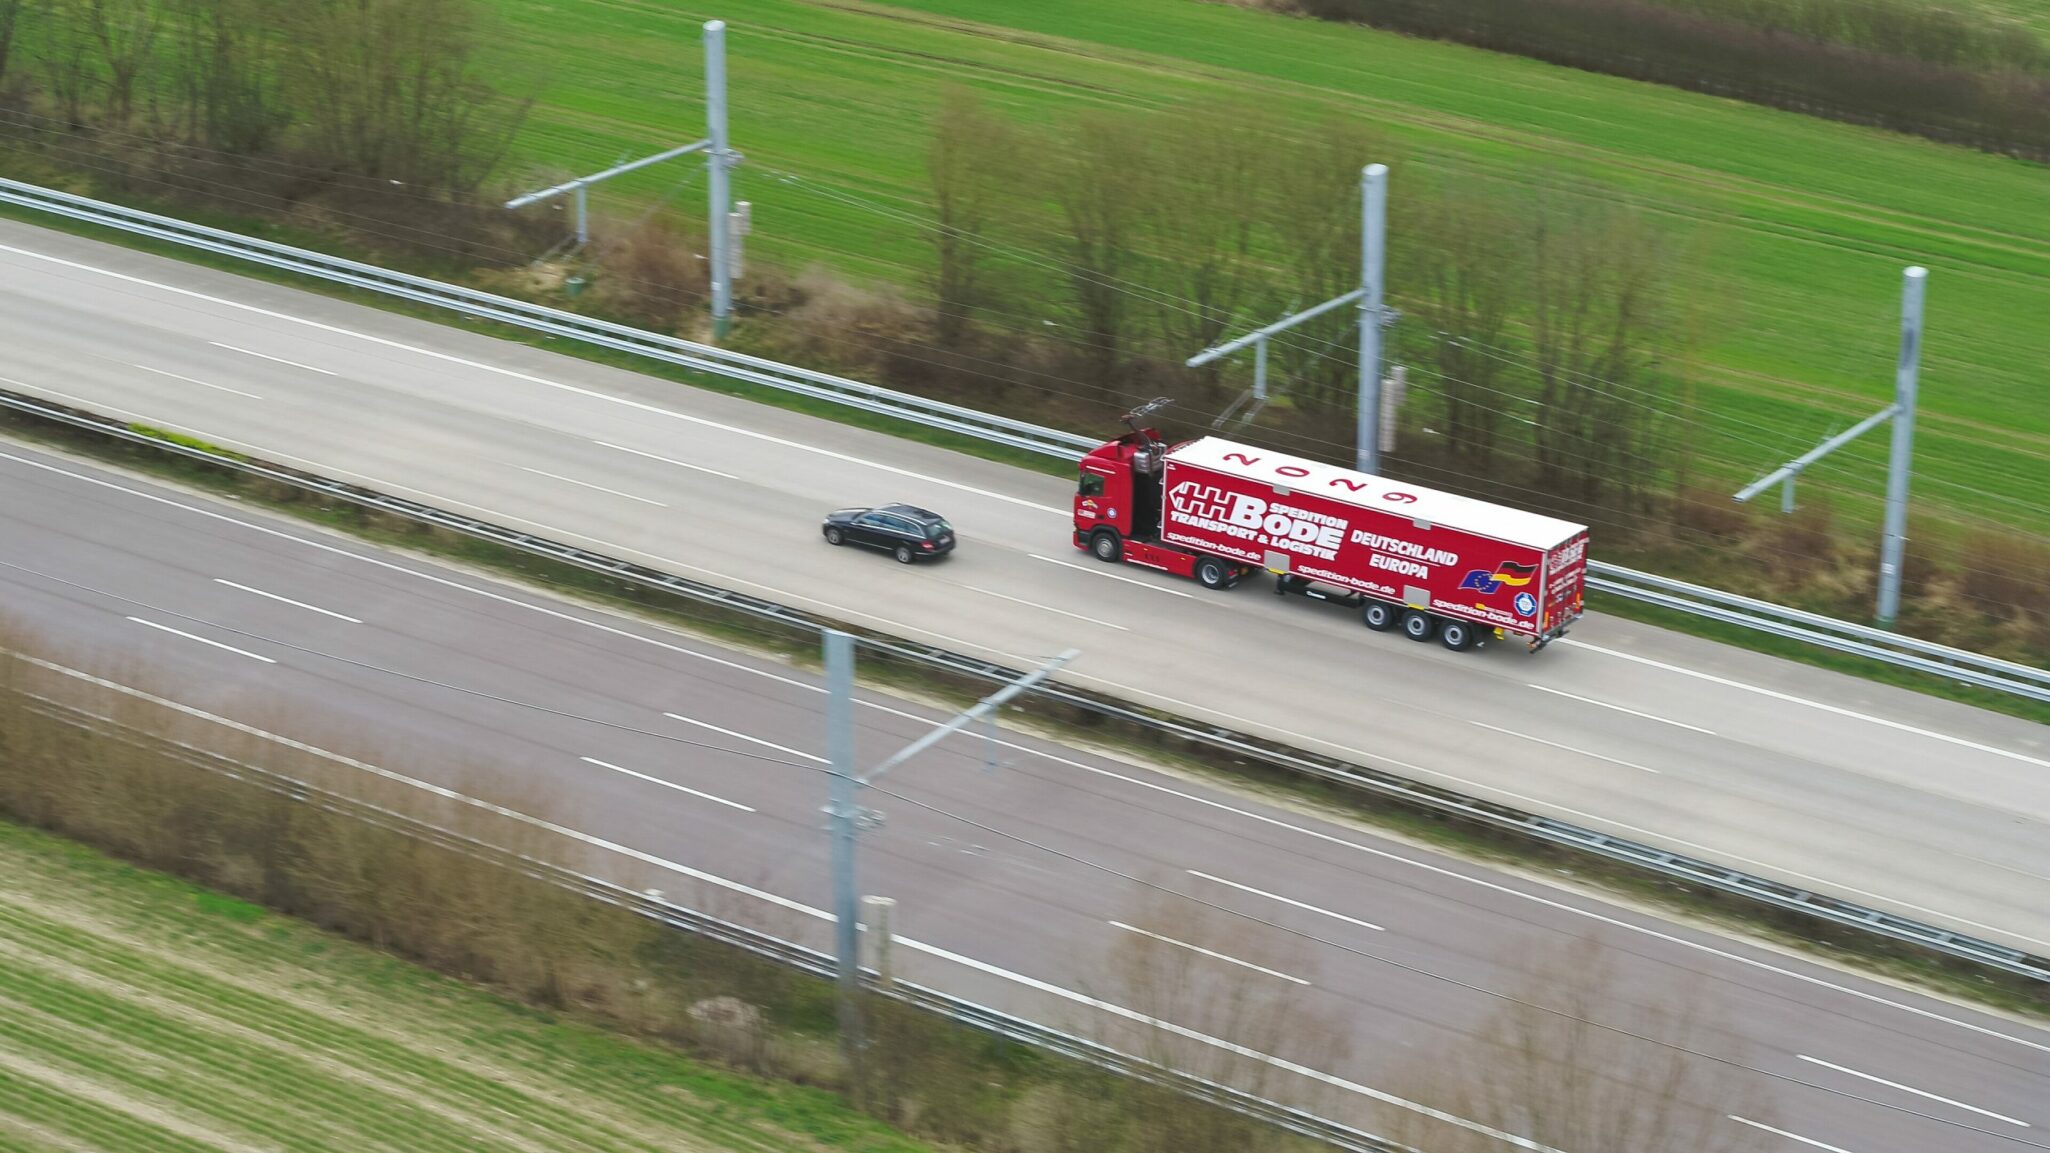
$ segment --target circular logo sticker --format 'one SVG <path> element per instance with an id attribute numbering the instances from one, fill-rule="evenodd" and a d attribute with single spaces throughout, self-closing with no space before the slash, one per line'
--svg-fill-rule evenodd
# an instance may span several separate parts
<path id="1" fill-rule="evenodd" d="M 1518 614 L 1525 617 L 1530 617 L 1535 615 L 1537 608 L 1537 602 L 1534 596 L 1528 592 L 1519 592 L 1514 599 L 1514 607 Z"/>

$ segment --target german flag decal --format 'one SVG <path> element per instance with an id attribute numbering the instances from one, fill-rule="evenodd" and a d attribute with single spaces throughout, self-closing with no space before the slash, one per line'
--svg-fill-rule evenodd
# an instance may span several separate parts
<path id="1" fill-rule="evenodd" d="M 1508 561 L 1502 561 L 1493 570 L 1485 569 L 1470 570 L 1463 579 L 1460 586 L 1461 590 L 1473 590 L 1490 596 L 1505 587 L 1520 587 L 1530 584 L 1536 573 L 1536 566 L 1523 565 Z"/>

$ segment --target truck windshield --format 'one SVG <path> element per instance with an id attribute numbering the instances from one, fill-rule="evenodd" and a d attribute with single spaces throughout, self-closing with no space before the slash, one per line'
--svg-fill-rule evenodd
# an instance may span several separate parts
<path id="1" fill-rule="evenodd" d="M 1101 496 L 1105 489 L 1105 480 L 1101 475 L 1090 473 L 1083 473 L 1080 478 L 1078 494 L 1085 497 L 1092 497 Z"/>

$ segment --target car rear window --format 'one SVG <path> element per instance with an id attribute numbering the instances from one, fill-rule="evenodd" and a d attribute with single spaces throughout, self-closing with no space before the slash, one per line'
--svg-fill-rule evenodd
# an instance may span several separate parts
<path id="1" fill-rule="evenodd" d="M 939 539 L 951 533 L 953 528 L 946 521 L 933 521 L 926 524 L 926 534 L 929 539 Z"/>

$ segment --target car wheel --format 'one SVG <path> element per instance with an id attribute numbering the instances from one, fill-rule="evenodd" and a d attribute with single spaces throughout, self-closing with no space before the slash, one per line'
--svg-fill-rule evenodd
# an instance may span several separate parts
<path id="1" fill-rule="evenodd" d="M 838 546 L 845 544 L 845 533 L 837 527 L 828 527 L 824 533 L 825 540 L 831 545 Z"/>
<path id="2" fill-rule="evenodd" d="M 1374 631 L 1386 631 L 1393 627 L 1396 622 L 1396 613 L 1394 607 L 1383 602 L 1370 600 L 1362 609 L 1362 619 L 1365 626 Z"/>
<path id="3" fill-rule="evenodd" d="M 1208 589 L 1219 590 L 1226 587 L 1229 580 L 1229 572 L 1223 563 L 1211 558 L 1202 558 L 1196 565 L 1195 576 L 1199 583 Z"/>
<path id="4" fill-rule="evenodd" d="M 1474 644 L 1475 636 L 1472 626 L 1463 621 L 1447 620 L 1440 627 L 1439 638 L 1446 648 L 1456 652 L 1468 650 Z"/>
<path id="5" fill-rule="evenodd" d="M 1402 620 L 1403 631 L 1410 639 L 1421 642 L 1426 642 L 1433 638 L 1438 626 L 1437 618 L 1428 613 L 1412 610 L 1408 610 Z"/>
<path id="6" fill-rule="evenodd" d="M 1114 563 L 1122 559 L 1123 547 L 1122 542 L 1115 530 L 1098 530 L 1091 538 L 1091 551 L 1096 558 L 1107 563 Z"/>
<path id="7" fill-rule="evenodd" d="M 914 563 L 917 555 L 909 545 L 901 544 L 894 549 L 893 555 L 899 563 L 908 565 Z"/>

